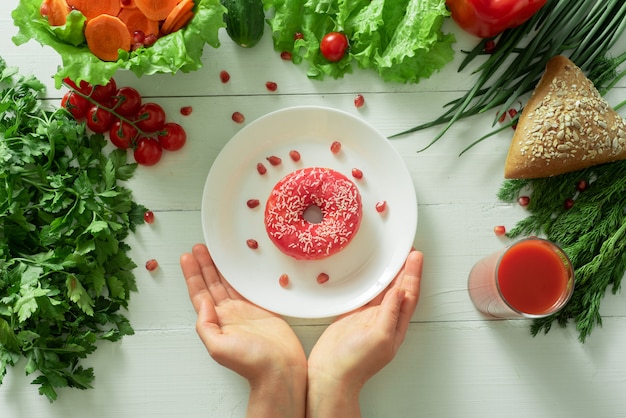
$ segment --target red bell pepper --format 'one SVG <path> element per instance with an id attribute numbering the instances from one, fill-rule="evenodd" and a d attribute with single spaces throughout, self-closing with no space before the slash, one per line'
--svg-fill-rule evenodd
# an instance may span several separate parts
<path id="1" fill-rule="evenodd" d="M 548 0 L 446 0 L 446 3 L 451 13 L 452 17 L 459 26 L 468 32 L 482 38 L 488 38 L 493 37 L 510 28 L 517 27 L 532 17 Z"/>

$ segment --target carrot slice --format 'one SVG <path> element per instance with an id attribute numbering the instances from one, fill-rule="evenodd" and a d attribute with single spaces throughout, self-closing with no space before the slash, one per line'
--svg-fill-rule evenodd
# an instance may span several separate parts
<path id="1" fill-rule="evenodd" d="M 125 8 L 128 9 L 136 9 L 137 7 L 134 0 L 120 0 L 120 4 L 123 9 Z"/>
<path id="2" fill-rule="evenodd" d="M 52 26 L 62 26 L 66 24 L 67 19 L 70 9 L 65 0 L 44 0 L 40 7 L 40 14 L 48 19 L 48 23 Z"/>
<path id="3" fill-rule="evenodd" d="M 87 19 L 91 19 L 103 14 L 107 14 L 115 17 L 121 9 L 120 0 L 66 0 L 67 4 L 72 8 L 80 11 Z"/>
<path id="4" fill-rule="evenodd" d="M 178 19 L 175 22 L 172 28 L 172 32 L 176 32 L 184 27 L 191 21 L 194 16 L 194 12 L 193 11 L 189 11 L 183 15 Z"/>
<path id="5" fill-rule="evenodd" d="M 159 21 L 165 20 L 168 15 L 176 6 L 180 0 L 135 0 L 135 3 L 138 9 L 146 15 L 149 19 Z"/>
<path id="6" fill-rule="evenodd" d="M 123 8 L 118 15 L 119 19 L 126 24 L 131 37 L 138 31 L 146 35 L 152 34 L 157 35 L 159 34 L 159 23 L 156 21 L 148 19 L 138 8 L 133 9 Z"/>
<path id="7" fill-rule="evenodd" d="M 114 61 L 118 59 L 118 51 L 121 49 L 129 52 L 131 45 L 131 36 L 126 25 L 117 17 L 106 14 L 102 14 L 98 16 L 88 20 L 85 26 L 85 36 L 88 47 L 93 54 L 102 60 L 107 61 Z"/>
<path id="8" fill-rule="evenodd" d="M 190 19 L 181 24 L 176 24 L 184 17 L 187 19 L 189 13 L 191 13 L 191 17 L 193 17 L 193 12 L 191 12 L 195 4 L 193 0 L 182 0 L 167 16 L 161 28 L 161 33 L 164 35 L 174 32 L 179 29 L 183 27 Z M 177 29 L 173 29 L 176 25 Z"/>

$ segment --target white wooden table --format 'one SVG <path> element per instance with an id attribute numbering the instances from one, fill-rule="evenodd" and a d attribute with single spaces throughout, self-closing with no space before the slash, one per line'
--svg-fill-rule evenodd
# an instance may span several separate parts
<path id="1" fill-rule="evenodd" d="M 10 370 L 0 390 L 0 416 L 4 418 L 141 417 L 244 417 L 248 391 L 247 382 L 213 362 L 195 332 L 195 314 L 189 302 L 178 262 L 179 255 L 203 240 L 200 215 L 202 188 L 212 163 L 223 146 L 242 126 L 231 121 L 233 111 L 244 113 L 247 123 L 269 112 L 296 105 L 323 105 L 355 114 L 388 136 L 438 116 L 444 103 L 456 97 L 473 83 L 468 71 L 456 74 L 462 53 L 440 73 L 417 85 L 384 84 L 374 73 L 359 71 L 340 80 L 312 81 L 305 78 L 305 67 L 282 61 L 273 49 L 268 30 L 259 46 L 248 50 L 235 46 L 222 31 L 220 48 L 205 48 L 203 69 L 194 73 L 137 78 L 127 72 L 116 75 L 118 85 L 131 85 L 164 107 L 170 119 L 182 123 L 190 137 L 183 151 L 168 154 L 156 167 L 139 169 L 130 183 L 137 201 L 155 211 L 156 223 L 142 226 L 130 240 L 139 290 L 132 298 L 128 316 L 137 333 L 117 343 L 104 342 L 84 364 L 95 368 L 95 390 L 62 390 L 57 401 L 50 404 L 24 376 L 22 363 Z M 442 140 L 425 152 L 417 153 L 439 130 L 434 129 L 392 140 L 413 175 L 420 216 L 414 245 L 425 254 L 422 294 L 405 342 L 394 361 L 366 385 L 361 400 L 364 417 L 526 417 L 541 418 L 570 417 L 626 417 L 626 295 L 607 295 L 602 304 L 603 328 L 596 328 L 584 345 L 572 325 L 562 330 L 556 325 L 548 334 L 531 338 L 528 321 L 487 320 L 474 310 L 466 289 L 467 275 L 475 260 L 506 245 L 506 239 L 494 236 L 493 225 L 512 226 L 525 215 L 520 207 L 499 202 L 495 196 L 502 182 L 503 164 L 511 135 L 508 131 L 477 146 L 460 158 L 459 152 L 489 129 L 493 114 L 457 123 Z M 33 42 L 17 47 L 10 41 L 16 30 L 9 15 L 18 0 L 2 0 L 0 7 L 0 56 L 26 74 L 32 73 L 48 85 L 48 97 L 57 104 L 64 91 L 55 90 L 51 78 L 60 60 L 53 50 Z M 307 352 L 330 321 L 289 319 Z M 456 50 L 467 49 L 475 42 L 448 22 L 444 28 L 457 34 Z M 623 83 L 608 96 L 613 104 L 626 98 L 626 87 Z M 150 274 L 142 265 L 154 257 L 161 266 Z M 357 93 L 364 94 L 366 105 L 357 110 L 352 102 Z M 231 73 L 231 81 L 224 85 L 218 77 L 221 69 Z M 193 113 L 185 118 L 177 111 L 183 106 L 193 106 Z M 265 88 L 265 81 L 276 81 L 279 90 L 272 93 Z"/>

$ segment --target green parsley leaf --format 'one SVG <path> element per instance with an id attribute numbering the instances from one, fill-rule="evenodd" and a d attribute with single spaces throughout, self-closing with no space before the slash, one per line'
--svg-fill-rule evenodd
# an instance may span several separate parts
<path id="1" fill-rule="evenodd" d="M 131 294 L 137 290 L 133 271 L 136 266 L 128 255 L 130 248 L 123 240 L 143 221 L 144 207 L 133 201 L 131 191 L 121 184 L 131 178 L 137 165 L 128 163 L 125 154 L 117 150 L 106 156 L 103 150 L 107 143 L 102 135 L 87 135 L 84 124 L 78 123 L 63 109 L 45 109 L 38 98 L 44 86 L 34 78 L 21 76 L 0 58 L 0 182 L 4 187 L 0 188 L 0 384 L 10 366 L 25 358 L 27 374 L 37 374 L 32 383 L 39 385 L 39 392 L 51 401 L 57 400 L 59 388 L 69 387 L 81 389 L 90 389 L 94 378 L 93 369 L 81 367 L 81 361 L 95 351 L 98 340 L 116 341 L 134 332 L 128 320 L 118 311 L 128 308 Z"/>

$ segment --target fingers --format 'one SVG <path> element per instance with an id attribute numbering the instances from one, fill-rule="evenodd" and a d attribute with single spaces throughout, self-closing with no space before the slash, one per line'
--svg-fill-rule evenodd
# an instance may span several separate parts
<path id="1" fill-rule="evenodd" d="M 406 261 L 404 270 L 402 274 L 398 279 L 398 287 L 404 294 L 403 300 L 400 309 L 397 332 L 397 335 L 404 337 L 410 321 L 414 313 L 419 297 L 422 272 L 423 262 L 423 255 L 420 251 L 413 250 L 408 256 Z"/>
<path id="2" fill-rule="evenodd" d="M 207 288 L 214 301 L 215 305 L 219 305 L 225 300 L 230 298 L 227 282 L 221 277 L 212 259 L 206 246 L 202 244 L 196 244 L 192 249 L 192 254 L 196 259 L 199 266 Z"/>
<path id="3" fill-rule="evenodd" d="M 199 312 L 203 299 L 208 303 L 213 303 L 213 300 L 209 292 L 203 276 L 200 265 L 194 255 L 187 253 L 180 256 L 180 264 L 187 286 L 189 297 L 197 313 Z"/>

